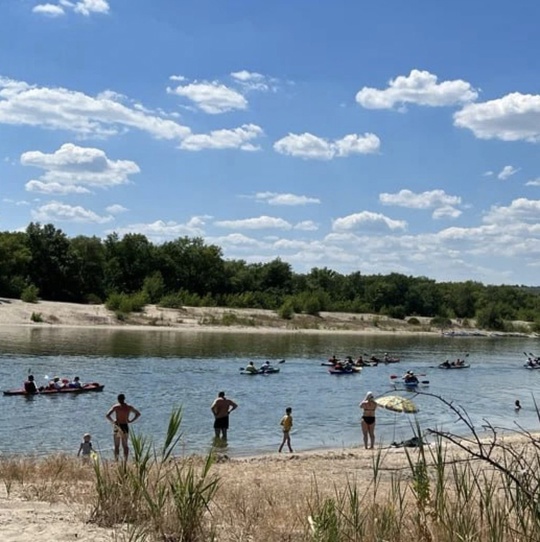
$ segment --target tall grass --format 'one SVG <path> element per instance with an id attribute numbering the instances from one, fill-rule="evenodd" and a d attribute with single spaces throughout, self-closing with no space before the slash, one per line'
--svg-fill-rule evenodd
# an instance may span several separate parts
<path id="1" fill-rule="evenodd" d="M 163 445 L 155 446 L 150 438 L 131 434 L 132 460 L 128 462 L 96 461 L 88 466 L 61 455 L 42 459 L 0 459 L 0 478 L 8 495 L 16 493 L 30 499 L 51 500 L 63 498 L 70 502 L 92 503 L 91 520 L 103 527 L 122 527 L 117 542 L 201 542 L 217 540 L 224 542 L 262 541 L 267 542 L 411 542 L 540 542 L 540 443 L 535 436 L 523 430 L 517 431 L 519 439 L 512 440 L 492 426 L 488 438 L 478 434 L 464 411 L 451 403 L 445 403 L 469 430 L 467 437 L 432 430 L 433 444 L 402 451 L 379 449 L 373 453 L 362 450 L 339 457 L 327 458 L 324 464 L 298 456 L 215 463 L 211 453 L 205 458 L 174 456 L 181 439 L 182 410 L 172 411 Z M 80 481 L 69 493 L 67 481 L 76 477 Z M 366 471 L 359 472 L 360 463 Z M 418 425 L 414 431 L 421 435 Z"/>
<path id="2" fill-rule="evenodd" d="M 95 461 L 94 466 L 97 498 L 92 514 L 92 520 L 102 526 L 113 526 L 123 522 L 138 527 L 132 530 L 132 536 L 151 536 L 172 542 L 192 542 L 212 540 L 212 523 L 209 519 L 210 504 L 218 488 L 219 479 L 209 473 L 214 459 L 210 453 L 198 469 L 196 460 L 177 460 L 172 455 L 182 436 L 180 432 L 182 413 L 179 408 L 171 413 L 164 443 L 161 448 L 156 448 L 151 440 L 145 437 L 131 434 L 130 439 L 133 451 L 132 462 L 109 462 Z"/>

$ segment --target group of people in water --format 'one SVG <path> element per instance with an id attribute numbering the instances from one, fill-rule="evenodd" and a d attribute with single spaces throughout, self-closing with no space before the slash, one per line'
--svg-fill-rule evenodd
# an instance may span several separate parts
<path id="1" fill-rule="evenodd" d="M 55 377 L 48 382 L 46 386 L 37 386 L 33 375 L 29 375 L 23 385 L 25 392 L 29 394 L 35 394 L 45 390 L 60 390 L 64 388 L 79 388 L 83 387 L 79 376 L 75 376 L 71 381 L 67 378 L 60 379 L 60 377 Z"/>
<path id="2" fill-rule="evenodd" d="M 379 358 L 373 355 L 366 359 L 360 354 L 355 361 L 352 356 L 346 356 L 343 361 L 334 355 L 328 359 L 328 362 L 338 369 L 344 367 L 369 367 L 376 366 L 380 363 L 396 363 L 400 359 L 392 357 L 386 352 L 383 357 Z"/>
<path id="3" fill-rule="evenodd" d="M 260 368 L 258 368 L 255 366 L 253 361 L 250 361 L 244 370 L 245 372 L 252 373 L 267 373 L 275 371 L 275 369 L 268 360 L 262 364 Z"/>
<path id="4" fill-rule="evenodd" d="M 441 363 L 442 368 L 443 367 L 461 367 L 465 365 L 467 360 L 458 358 L 457 359 L 451 362 L 449 360 L 445 360 L 445 362 Z"/>

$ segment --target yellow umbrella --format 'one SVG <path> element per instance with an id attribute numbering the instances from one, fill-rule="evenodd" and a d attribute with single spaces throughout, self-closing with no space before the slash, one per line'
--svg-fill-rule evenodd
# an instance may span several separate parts
<path id="1" fill-rule="evenodd" d="M 409 399 L 403 397 L 397 396 L 383 396 L 376 399 L 377 404 L 387 409 L 395 412 L 416 413 L 419 411 L 418 407 Z"/>

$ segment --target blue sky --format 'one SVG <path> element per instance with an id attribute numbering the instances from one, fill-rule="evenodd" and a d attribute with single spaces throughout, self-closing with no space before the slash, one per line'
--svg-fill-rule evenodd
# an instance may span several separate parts
<path id="1" fill-rule="evenodd" d="M 3 0 L 0 6 L 0 231 L 24 230 L 30 221 L 50 222 L 70 236 L 143 233 L 155 244 L 188 235 L 222 247 L 224 257 L 262 263 L 279 257 L 299 273 L 323 266 L 347 274 L 356 270 L 366 274 L 397 272 L 444 281 L 478 280 L 486 284 L 537 284 L 540 261 L 540 94 L 538 61 L 540 6 L 537 2 L 441 2 L 393 0 L 369 3 L 358 0 L 250 0 Z"/>

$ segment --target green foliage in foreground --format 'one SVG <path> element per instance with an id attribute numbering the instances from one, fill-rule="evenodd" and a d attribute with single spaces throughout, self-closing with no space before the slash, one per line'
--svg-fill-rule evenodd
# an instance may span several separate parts
<path id="1" fill-rule="evenodd" d="M 148 438 L 131 434 L 131 446 L 133 450 L 133 462 L 113 463 L 95 460 L 93 464 L 96 482 L 97 500 L 91 518 L 100 525 L 109 527 L 125 522 L 132 526 L 132 535 L 141 540 L 170 540 L 189 542 L 213 540 L 212 526 L 205 517 L 218 488 L 219 480 L 210 473 L 213 460 L 211 453 L 199 469 L 188 460 L 177 459 L 172 456 L 181 438 L 181 427 L 182 413 L 179 408 L 171 413 L 164 445 L 158 450 Z"/>
<path id="2" fill-rule="evenodd" d="M 537 497 L 540 486 L 540 445 L 534 436 L 524 431 L 520 433 L 521 442 L 512 443 L 500 437 L 496 428 L 488 426 L 489 437 L 480 437 L 465 411 L 440 397 L 431 395 L 445 404 L 465 427 L 470 437 L 433 431 L 436 441 L 428 447 L 418 424 L 414 429 L 421 444 L 416 450 L 405 449 L 408 467 L 387 472 L 385 462 L 389 457 L 383 448 L 373 453 L 371 482 L 365 485 L 350 477 L 343 487 L 320 488 L 314 475 L 311 494 L 307 502 L 299 502 L 295 492 L 279 495 L 288 507 L 297 509 L 305 529 L 288 530 L 274 510 L 271 502 L 252 503 L 254 514 L 264 514 L 273 530 L 236 509 L 226 507 L 230 504 L 220 499 L 220 479 L 212 474 L 213 459 L 211 454 L 203 460 L 173 457 L 181 438 L 181 410 L 172 411 L 163 447 L 157 448 L 146 437 L 131 435 L 133 461 L 114 463 L 98 460 L 93 463 L 97 496 L 91 520 L 103 526 L 129 525 L 130 540 L 201 542 L 217 540 L 253 540 L 303 542 L 380 541 L 407 542 L 414 540 L 425 542 L 513 542 L 517 541 L 540 542 L 540 514 Z M 245 495 L 237 502 L 249 502 L 249 480 L 244 480 Z M 449 451 L 448 442 L 462 453 L 458 456 Z M 383 493 L 381 486 L 384 476 L 387 485 Z"/>
<path id="3" fill-rule="evenodd" d="M 128 234 L 121 238 L 115 233 L 102 240 L 96 237 L 77 236 L 71 239 L 51 224 L 30 223 L 25 232 L 0 232 L 0 297 L 19 297 L 29 302 L 37 302 L 38 295 L 45 300 L 88 303 L 106 299 L 108 307 L 120 314 L 143 310 L 144 303 L 155 303 L 164 307 L 179 308 L 185 305 L 267 309 L 277 311 L 286 319 L 301 313 L 317 316 L 321 311 L 362 313 L 366 312 L 403 319 L 407 316 L 419 316 L 444 319 L 477 319 L 480 328 L 510 331 L 509 321 L 521 320 L 529 323 L 536 331 L 540 326 L 540 289 L 515 286 L 485 286 L 479 282 L 440 283 L 425 277 L 413 277 L 395 273 L 384 275 L 363 275 L 358 270 L 346 276 L 327 268 L 315 268 L 303 274 L 293 272 L 291 265 L 278 258 L 270 262 L 249 264 L 242 260 L 224 260 L 220 247 L 205 244 L 201 238 L 181 238 L 159 245 L 152 244 L 143 234 Z"/>

